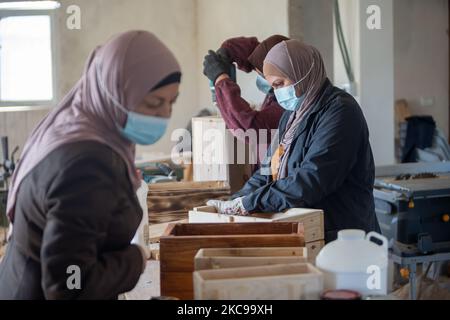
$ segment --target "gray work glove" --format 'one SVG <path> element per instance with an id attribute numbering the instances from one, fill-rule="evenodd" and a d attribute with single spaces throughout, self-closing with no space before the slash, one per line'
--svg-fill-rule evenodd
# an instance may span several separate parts
<path id="1" fill-rule="evenodd" d="M 231 68 L 230 62 L 226 61 L 215 52 L 209 49 L 208 54 L 205 56 L 203 64 L 204 69 L 203 70 L 203 74 L 210 80 L 214 83 L 219 76 L 223 74 L 229 75 Z"/>
<path id="2" fill-rule="evenodd" d="M 218 212 L 218 213 L 222 214 L 231 215 L 240 215 L 244 216 L 249 214 L 244 207 L 242 203 L 242 201 L 243 197 L 242 197 L 232 200 L 228 201 L 212 200 L 207 201 L 207 205 L 215 207 Z"/>

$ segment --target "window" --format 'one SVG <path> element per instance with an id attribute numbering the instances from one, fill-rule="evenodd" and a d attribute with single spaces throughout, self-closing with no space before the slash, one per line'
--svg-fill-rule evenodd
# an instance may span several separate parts
<path id="1" fill-rule="evenodd" d="M 51 105 L 55 99 L 55 74 L 53 32 L 54 15 L 52 11 L 40 9 L 12 9 L 5 10 L 0 7 L 0 106 L 22 106 Z"/>

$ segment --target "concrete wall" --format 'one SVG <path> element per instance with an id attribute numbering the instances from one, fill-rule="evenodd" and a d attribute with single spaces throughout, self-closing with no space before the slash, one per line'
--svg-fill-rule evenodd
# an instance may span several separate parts
<path id="1" fill-rule="evenodd" d="M 394 7 L 395 17 L 394 21 L 395 53 L 395 99 L 407 98 L 413 113 L 418 114 L 429 114 L 433 116 L 439 127 L 443 129 L 448 137 L 449 101 L 449 76 L 448 15 L 448 0 L 394 0 Z M 428 106 L 422 106 L 420 98 L 432 98 L 435 104 Z"/>
<path id="2" fill-rule="evenodd" d="M 189 116 L 197 107 L 197 90 L 198 65 L 196 27 L 196 0 L 97 0 L 93 1 L 81 0 L 61 0 L 62 6 L 58 11 L 58 18 L 59 26 L 56 32 L 58 52 L 57 51 L 58 93 L 59 99 L 74 85 L 81 75 L 86 59 L 91 51 L 99 44 L 103 43 L 110 37 L 116 33 L 132 29 L 142 29 L 155 32 L 175 54 L 179 60 L 183 70 L 183 81 L 180 90 L 181 94 L 177 103 L 174 107 L 175 111 L 170 124 L 170 131 L 174 128 L 185 127 Z M 5 134 L 11 137 L 11 144 L 23 145 L 29 132 L 46 113 L 46 111 L 29 111 L 25 112 L 0 112 L 0 134 Z M 69 30 L 66 26 L 67 15 L 66 10 L 67 6 L 75 4 L 81 8 L 81 30 Z M 170 151 L 170 135 L 167 134 L 159 143 L 150 147 L 137 147 L 138 154 L 154 150 Z"/>

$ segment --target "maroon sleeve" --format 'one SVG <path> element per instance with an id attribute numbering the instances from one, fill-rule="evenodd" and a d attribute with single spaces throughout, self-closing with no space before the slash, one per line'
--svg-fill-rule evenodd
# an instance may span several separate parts
<path id="1" fill-rule="evenodd" d="M 229 55 L 231 60 L 236 63 L 239 69 L 243 71 L 248 73 L 252 71 L 254 67 L 248 60 L 248 58 L 259 44 L 259 42 L 256 37 L 238 37 L 226 40 L 221 46 L 221 48 L 225 48 Z"/>
<path id="2" fill-rule="evenodd" d="M 263 129 L 269 130 L 269 138 L 270 136 L 270 129 L 278 129 L 278 124 L 284 110 L 280 107 L 273 96 L 267 96 L 261 108 L 261 111 L 257 111 L 251 108 L 249 103 L 241 97 L 241 92 L 240 88 L 235 82 L 230 79 L 225 79 L 217 83 L 215 89 L 218 106 L 226 124 L 229 129 L 240 129 L 244 130 L 252 129 L 256 130 Z"/>

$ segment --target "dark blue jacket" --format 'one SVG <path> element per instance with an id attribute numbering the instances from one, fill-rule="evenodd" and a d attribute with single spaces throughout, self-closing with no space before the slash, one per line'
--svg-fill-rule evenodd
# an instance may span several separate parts
<path id="1" fill-rule="evenodd" d="M 271 175 L 263 175 L 260 168 L 233 198 L 243 196 L 243 206 L 250 212 L 279 212 L 291 208 L 302 207 L 323 209 L 325 217 L 325 238 L 327 242 L 335 239 L 340 229 L 361 229 L 367 231 L 380 231 L 374 208 L 373 188 L 374 178 L 374 162 L 369 139 L 368 127 L 361 109 L 352 96 L 332 85 L 327 79 L 322 88 L 320 97 L 297 129 L 288 161 L 288 177 L 273 182 Z M 286 111 L 281 118 L 279 126 L 280 137 L 282 137 L 288 120 L 292 112 Z"/>

